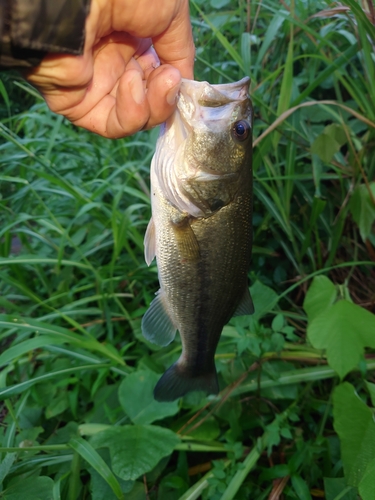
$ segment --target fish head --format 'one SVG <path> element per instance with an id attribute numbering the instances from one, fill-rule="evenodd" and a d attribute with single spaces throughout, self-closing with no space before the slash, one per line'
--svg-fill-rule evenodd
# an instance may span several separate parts
<path id="1" fill-rule="evenodd" d="M 188 132 L 184 148 L 189 170 L 198 170 L 204 173 L 222 174 L 237 173 L 241 170 L 248 167 L 246 160 L 251 152 L 252 138 L 252 107 L 248 92 L 250 80 L 245 78 L 238 83 L 219 85 L 211 85 L 206 82 L 195 82 L 183 81 L 181 87 L 178 108 L 183 122 Z"/>
<path id="2" fill-rule="evenodd" d="M 230 203 L 234 198 L 244 178 L 248 179 L 251 174 L 252 134 L 253 111 L 249 93 L 250 78 L 245 78 L 238 82 L 227 84 L 212 85 L 207 82 L 199 82 L 183 79 L 177 103 L 176 111 L 163 127 L 154 159 L 154 173 L 163 192 L 169 202 L 181 212 L 196 217 L 209 216 Z"/>

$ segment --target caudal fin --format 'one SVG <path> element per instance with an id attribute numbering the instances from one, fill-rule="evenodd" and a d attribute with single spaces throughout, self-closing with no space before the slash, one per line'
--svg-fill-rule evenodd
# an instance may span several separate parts
<path id="1" fill-rule="evenodd" d="M 154 391 L 154 396 L 157 401 L 164 402 L 173 401 L 183 396 L 191 391 L 203 391 L 209 394 L 216 394 L 219 392 L 219 388 L 216 370 L 214 365 L 212 371 L 203 375 L 194 376 L 186 370 L 185 370 L 176 362 L 165 372 L 156 385 Z"/>

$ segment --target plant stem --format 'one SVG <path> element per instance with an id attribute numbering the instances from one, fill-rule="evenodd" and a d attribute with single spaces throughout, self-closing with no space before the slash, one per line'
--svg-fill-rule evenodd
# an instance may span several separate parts
<path id="1" fill-rule="evenodd" d="M 232 392 L 232 396 L 255 391 L 259 389 L 299 383 L 311 381 L 315 381 L 327 379 L 337 376 L 336 372 L 331 368 L 327 366 L 317 366 L 319 367 L 308 368 L 304 368 L 283 373 L 277 380 L 263 380 L 258 384 L 257 380 L 252 381 L 237 388 Z M 375 370 L 375 360 L 366 361 L 366 370 Z"/>

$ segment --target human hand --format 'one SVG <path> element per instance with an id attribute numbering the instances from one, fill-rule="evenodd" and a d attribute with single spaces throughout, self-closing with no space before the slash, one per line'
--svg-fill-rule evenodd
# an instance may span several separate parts
<path id="1" fill-rule="evenodd" d="M 188 0 L 92 0 L 90 13 L 86 21 L 85 47 L 83 56 L 59 55 L 47 55 L 40 65 L 28 73 L 27 78 L 42 94 L 51 110 L 66 117 L 75 124 L 108 138 L 117 138 L 130 135 L 142 129 L 151 128 L 165 121 L 172 113 L 182 77 L 193 78 L 194 48 L 190 22 Z"/>

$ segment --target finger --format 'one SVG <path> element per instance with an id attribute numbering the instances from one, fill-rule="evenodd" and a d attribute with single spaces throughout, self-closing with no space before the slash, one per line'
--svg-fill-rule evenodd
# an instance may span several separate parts
<path id="1" fill-rule="evenodd" d="M 131 69 L 126 71 L 119 81 L 117 90 L 116 97 L 109 94 L 105 95 L 86 115 L 79 119 L 74 121 L 75 125 L 83 127 L 105 137 L 112 138 L 118 138 L 127 136 L 141 130 L 148 121 L 150 113 L 142 78 L 141 74 L 136 70 Z"/>
<path id="2" fill-rule="evenodd" d="M 116 93 L 120 79 L 125 72 L 128 64 L 132 57 L 137 51 L 141 43 L 143 50 L 150 45 L 151 41 L 142 42 L 129 35 L 116 33 L 108 37 L 95 47 L 93 62 L 93 75 L 90 83 L 82 89 L 69 88 L 58 89 L 61 91 L 45 95 L 49 107 L 54 111 L 63 114 L 70 120 L 76 122 L 88 114 L 99 103 L 108 95 L 116 96 Z M 135 62 L 133 69 L 138 68 L 141 73 L 142 69 L 139 64 Z"/>
<path id="3" fill-rule="evenodd" d="M 149 77 L 152 71 L 153 71 L 160 66 L 160 61 L 154 48 L 151 45 L 144 53 L 139 56 L 135 56 L 138 63 L 142 69 L 145 79 Z"/>
<path id="4" fill-rule="evenodd" d="M 126 66 L 124 72 L 126 72 L 130 70 L 135 70 L 140 74 L 141 78 L 144 90 L 146 87 L 146 82 L 145 75 L 142 68 L 137 60 L 133 57 L 132 57 Z M 118 88 L 120 81 L 121 76 L 116 82 L 114 86 L 110 92 L 108 93 L 112 96 L 116 98 Z"/>
<path id="5" fill-rule="evenodd" d="M 151 128 L 167 120 L 174 110 L 176 98 L 179 89 L 181 78 L 179 71 L 170 66 L 162 66 L 154 70 L 147 83 L 147 92 L 145 92 L 142 79 L 139 71 L 131 69 L 127 70 L 119 82 L 116 97 L 109 95 L 105 96 L 100 102 L 81 119 L 74 121 L 75 125 L 81 126 L 96 133 L 109 138 L 118 138 L 127 136 L 145 128 Z"/>
<path id="6" fill-rule="evenodd" d="M 195 51 L 189 12 L 189 5 L 188 0 L 183 0 L 181 7 L 176 16 L 166 30 L 159 35 L 153 38 L 153 43 L 156 51 L 162 64 L 170 64 L 179 70 L 183 78 L 193 79 L 193 71 Z"/>
<path id="7" fill-rule="evenodd" d="M 150 116 L 144 127 L 145 129 L 152 128 L 166 121 L 172 114 L 176 106 L 176 100 L 181 82 L 181 77 L 180 73 L 175 67 L 168 65 L 163 65 L 153 72 L 151 74 L 147 82 L 147 99 L 150 111 Z"/>

